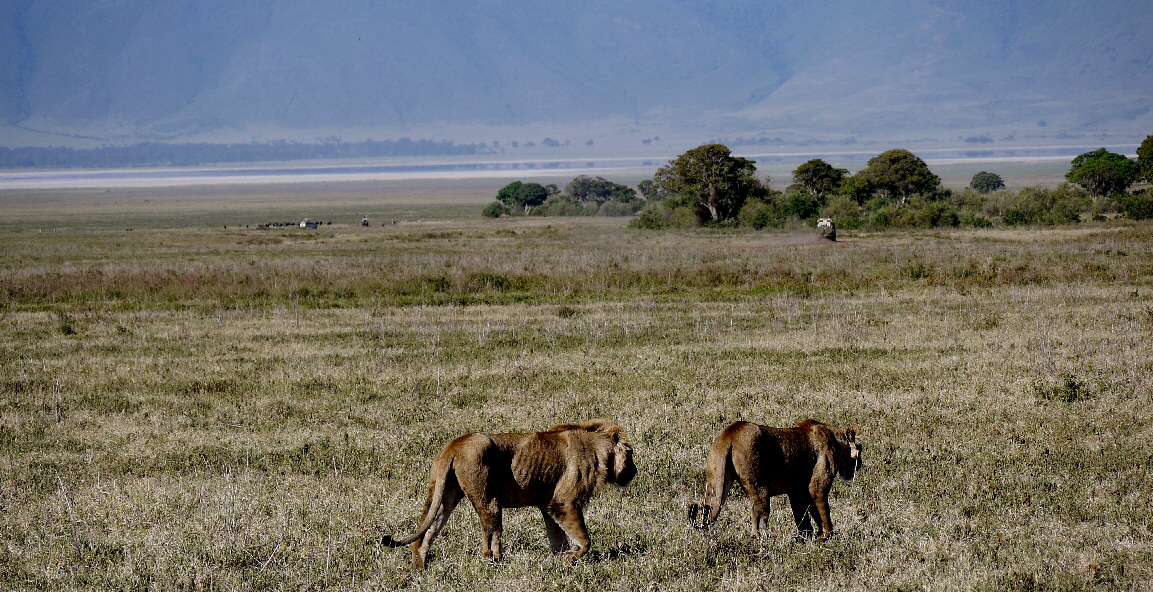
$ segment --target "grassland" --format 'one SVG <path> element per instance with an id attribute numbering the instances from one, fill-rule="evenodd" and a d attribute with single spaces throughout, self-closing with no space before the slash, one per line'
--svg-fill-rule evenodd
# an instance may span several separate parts
<path id="1" fill-rule="evenodd" d="M 805 234 L 707 230 L 657 233 L 627 229 L 622 219 L 479 219 L 492 187 L 358 185 L 222 190 L 70 192 L 0 195 L 0 460 L 0 589 L 309 590 L 1146 590 L 1153 585 L 1153 395 L 1153 225 L 1111 222 L 1060 229 L 949 231 L 845 235 L 840 243 L 812 243 Z M 412 572 L 406 552 L 365 544 L 374 534 L 412 529 L 422 501 L 430 458 L 453 436 L 468 431 L 529 431 L 591 417 L 612 417 L 629 430 L 641 473 L 630 488 L 603 490 L 587 513 L 594 550 L 575 565 L 552 559 L 535 510 L 505 513 L 506 561 L 496 566 L 480 557 L 475 513 L 462 506 L 438 541 L 428 570 Z M 738 419 L 785 426 L 805 417 L 863 426 L 866 466 L 853 483 L 839 483 L 832 494 L 836 536 L 827 543 L 797 542 L 783 499 L 775 507 L 769 536 L 750 534 L 747 503 L 738 493 L 708 534 L 689 528 L 685 508 L 700 495 L 706 448 L 719 429 Z M 338 222 L 315 231 L 242 229 L 242 225 L 304 217 Z M 368 212 L 375 226 L 355 225 Z"/>

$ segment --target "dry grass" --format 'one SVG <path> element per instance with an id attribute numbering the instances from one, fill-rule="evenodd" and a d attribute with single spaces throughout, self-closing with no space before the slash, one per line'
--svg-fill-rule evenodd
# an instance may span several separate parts
<path id="1" fill-rule="evenodd" d="M 8 589 L 113 589 L 762 590 L 1141 590 L 1153 585 L 1151 367 L 1151 226 L 1104 226 L 1045 232 L 939 232 L 848 236 L 841 244 L 805 244 L 804 238 L 752 232 L 653 233 L 627 230 L 621 220 L 446 220 L 362 229 L 347 225 L 317 233 L 140 228 L 45 234 L 12 228 L 1 230 L 0 465 L 0 587 Z M 463 506 L 436 544 L 428 571 L 411 572 L 405 552 L 364 544 L 376 532 L 409 530 L 416 521 L 431 456 L 452 437 L 466 431 L 521 431 L 597 416 L 613 417 L 630 431 L 641 473 L 630 488 L 602 491 L 588 512 L 594 551 L 573 565 L 552 559 L 536 512 L 517 509 L 506 514 L 506 562 L 494 566 L 481 558 L 475 514 Z M 864 426 L 866 466 L 854 483 L 834 487 L 833 520 L 839 534 L 826 544 L 797 543 L 783 501 L 775 505 L 772 534 L 758 539 L 748 531 L 748 506 L 739 494 L 709 534 L 689 529 L 685 506 L 700 493 L 706 447 L 721 428 L 737 418 L 784 426 L 805 417 Z"/>

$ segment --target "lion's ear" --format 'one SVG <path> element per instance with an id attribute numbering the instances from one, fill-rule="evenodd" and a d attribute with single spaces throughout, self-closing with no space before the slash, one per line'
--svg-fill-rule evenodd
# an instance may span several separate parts
<path id="1" fill-rule="evenodd" d="M 625 439 L 625 434 L 624 429 L 618 426 L 614 426 L 608 430 L 608 434 L 611 440 L 614 444 L 618 444 Z"/>
<path id="2" fill-rule="evenodd" d="M 846 436 L 848 440 L 853 441 L 857 440 L 861 434 L 860 428 L 856 425 L 852 425 L 846 429 Z"/>

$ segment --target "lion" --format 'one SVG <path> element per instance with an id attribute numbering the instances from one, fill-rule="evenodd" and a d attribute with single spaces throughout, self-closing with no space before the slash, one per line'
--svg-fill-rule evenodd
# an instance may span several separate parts
<path id="1" fill-rule="evenodd" d="M 856 425 L 845 428 L 833 427 L 808 418 L 791 428 L 777 428 L 741 421 L 731 424 L 712 442 L 707 461 L 704 504 L 691 504 L 688 517 L 695 528 L 707 528 L 715 523 L 735 477 L 751 500 L 754 531 L 759 534 L 767 527 L 771 496 L 787 493 L 800 537 L 813 538 L 813 528 L 810 516 L 819 519 L 820 530 L 815 539 L 825 541 L 832 533 L 828 496 L 837 474 L 850 482 L 863 465 L 860 430 Z M 704 510 L 700 525 L 695 519 Z"/>
<path id="2" fill-rule="evenodd" d="M 412 535 L 396 539 L 388 535 L 381 536 L 380 543 L 392 548 L 412 543 L 413 565 L 418 568 L 425 566 L 431 544 L 461 499 L 466 496 L 479 516 L 482 530 L 482 554 L 494 561 L 501 561 L 502 510 L 535 505 L 541 512 L 552 551 L 559 556 L 575 560 L 587 552 L 590 544 L 583 513 L 584 507 L 597 489 L 605 482 L 623 487 L 630 483 L 637 471 L 625 431 L 611 420 L 599 419 L 583 423 L 557 425 L 545 432 L 500 434 L 470 433 L 454 439 L 434 459 L 424 508 L 419 526 Z"/>

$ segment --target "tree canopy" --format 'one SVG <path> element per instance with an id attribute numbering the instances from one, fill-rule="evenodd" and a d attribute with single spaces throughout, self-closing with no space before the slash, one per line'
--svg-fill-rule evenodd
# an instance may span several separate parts
<path id="1" fill-rule="evenodd" d="M 1069 172 L 1065 175 L 1066 179 L 1085 188 L 1094 196 L 1111 195 L 1123 192 L 1142 176 L 1138 163 L 1120 154 L 1110 152 L 1103 148 L 1079 155 L 1072 160 Z"/>
<path id="2" fill-rule="evenodd" d="M 934 192 L 940 181 L 939 177 L 932 173 L 924 161 L 909 151 L 902 149 L 893 149 L 884 152 L 869 160 L 866 168 L 858 172 L 857 175 L 871 182 L 876 190 L 892 196 L 899 197 L 902 203 L 913 194 L 926 194 Z"/>
<path id="3" fill-rule="evenodd" d="M 982 171 L 975 174 L 971 180 L 970 187 L 975 191 L 979 193 L 987 193 L 1005 188 L 1005 184 L 1002 178 L 998 174 Z"/>
<path id="4" fill-rule="evenodd" d="M 520 181 L 513 181 L 498 191 L 495 199 L 507 205 L 511 205 L 515 204 L 515 199 L 516 193 L 523 183 Z"/>
<path id="5" fill-rule="evenodd" d="M 612 182 L 598 176 L 594 178 L 586 175 L 580 175 L 568 183 L 563 190 L 565 194 L 583 203 L 589 203 L 602 204 L 608 201 L 629 202 L 636 198 L 636 191 L 630 187 Z"/>
<path id="6" fill-rule="evenodd" d="M 509 206 L 530 207 L 534 207 L 543 203 L 549 195 L 549 189 L 537 183 L 523 183 L 519 181 L 515 181 L 502 188 L 498 193 L 495 199 Z"/>
<path id="7" fill-rule="evenodd" d="M 812 159 L 798 166 L 792 173 L 793 181 L 819 200 L 823 199 L 827 193 L 837 191 L 848 173 L 847 169 L 841 169 L 835 168 L 821 159 Z"/>
<path id="8" fill-rule="evenodd" d="M 854 175 L 845 178 L 838 189 L 839 193 L 844 196 L 853 199 L 858 205 L 862 204 L 871 197 L 875 190 L 871 181 L 858 175 Z"/>
<path id="9" fill-rule="evenodd" d="M 1153 135 L 1148 135 L 1137 149 L 1137 163 L 1143 178 L 1148 182 L 1153 183 Z"/>
<path id="10" fill-rule="evenodd" d="M 748 198 L 765 194 L 765 189 L 755 176 L 755 161 L 732 156 L 729 148 L 721 144 L 708 144 L 687 151 L 658 170 L 654 176 L 654 181 L 658 188 L 682 199 L 693 207 L 699 219 L 715 222 L 734 218 Z"/>

